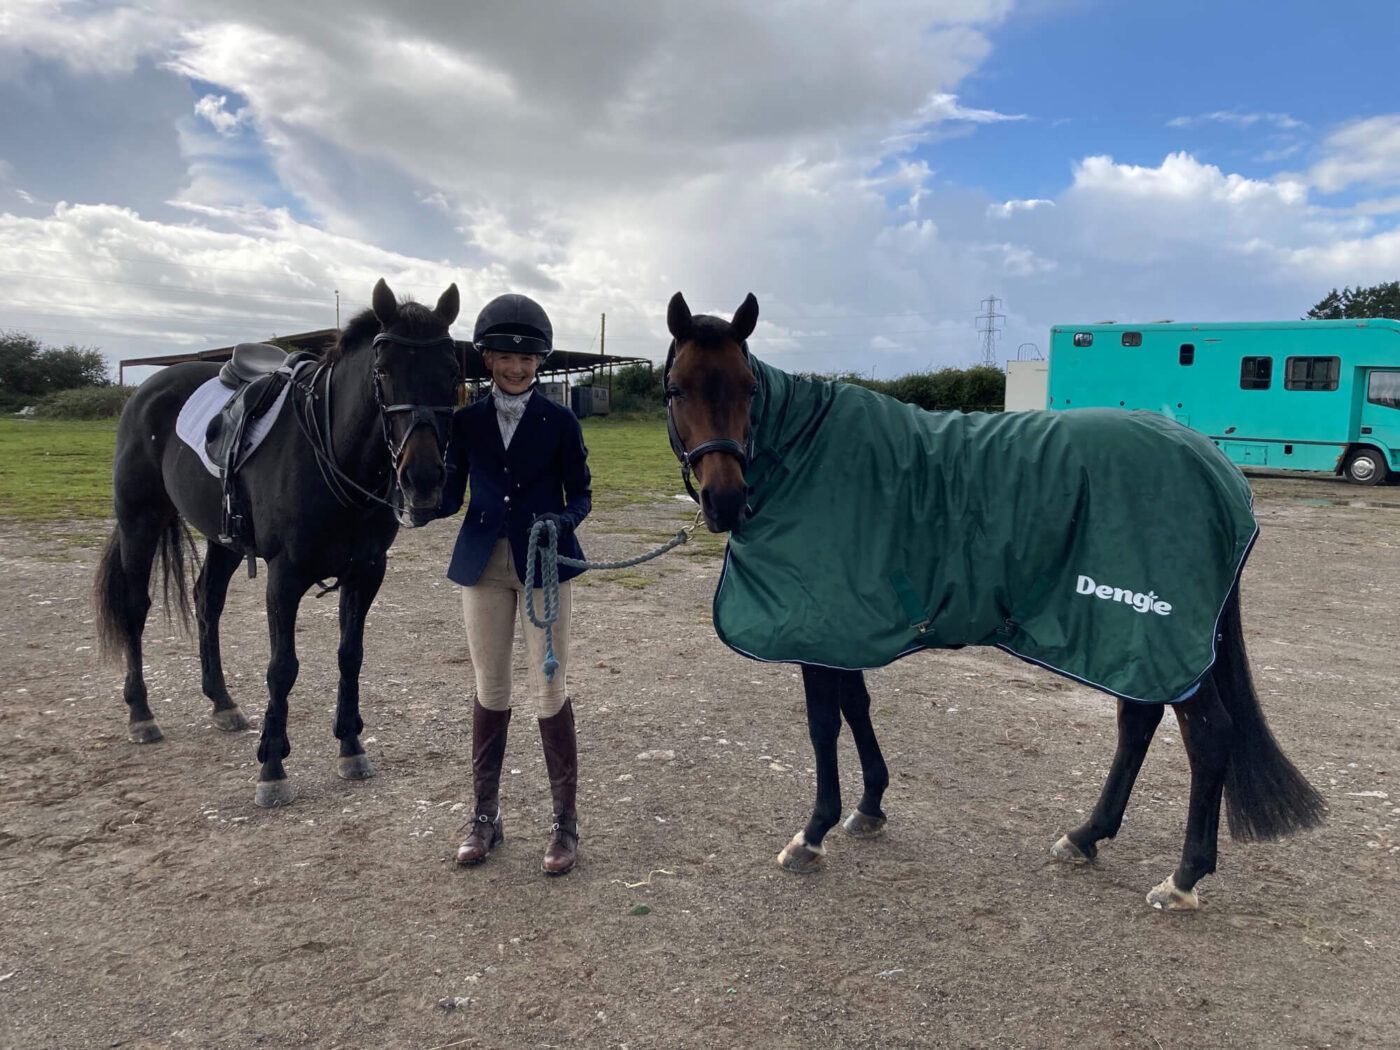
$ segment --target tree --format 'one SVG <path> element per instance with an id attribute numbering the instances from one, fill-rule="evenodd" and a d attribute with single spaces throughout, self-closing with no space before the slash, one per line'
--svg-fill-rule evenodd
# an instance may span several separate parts
<path id="1" fill-rule="evenodd" d="M 663 393 L 661 389 L 661 369 L 653 368 L 650 364 L 638 363 L 622 367 L 614 373 L 612 389 L 612 408 L 617 411 L 634 412 L 659 409 L 663 403 Z"/>
<path id="2" fill-rule="evenodd" d="M 31 335 L 21 332 L 0 332 L 0 409 L 14 409 L 61 390 L 111 385 L 106 363 L 99 350 L 71 345 L 60 348 L 48 347 Z"/>
<path id="3" fill-rule="evenodd" d="M 1367 287 L 1345 288 L 1339 293 L 1335 288 L 1305 314 L 1305 319 L 1389 318 L 1400 319 L 1400 280 Z"/>

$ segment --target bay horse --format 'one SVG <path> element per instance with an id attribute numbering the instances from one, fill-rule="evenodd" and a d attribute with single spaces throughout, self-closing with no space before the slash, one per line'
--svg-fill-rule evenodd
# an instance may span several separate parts
<path id="1" fill-rule="evenodd" d="M 1062 517 L 1021 502 L 1005 522 L 990 522 L 969 491 L 983 479 L 962 448 L 938 450 L 941 435 L 1031 433 L 1033 444 L 1051 442 L 1072 412 L 997 414 L 925 413 L 868 391 L 788 375 L 751 357 L 746 343 L 758 320 L 758 302 L 751 293 L 730 319 L 692 313 L 679 291 L 667 307 L 671 345 L 663 377 L 669 436 L 687 487 L 713 532 L 729 532 L 724 569 L 715 595 L 715 626 L 723 641 L 746 656 L 800 663 L 817 777 L 815 804 L 809 822 L 777 856 L 780 867 L 804 874 L 822 865 L 824 837 L 842 815 L 836 744 L 843 717 L 850 728 L 862 768 L 864 793 L 843 828 L 858 839 L 881 834 L 887 819 L 880 805 L 890 777 L 873 728 L 863 671 L 920 648 L 992 644 L 1117 696 L 1117 748 L 1098 800 L 1087 820 L 1055 841 L 1051 854 L 1067 864 L 1090 864 L 1103 840 L 1117 835 L 1137 775 L 1168 703 L 1178 720 L 1191 771 L 1185 840 L 1177 868 L 1146 897 L 1152 907 L 1183 911 L 1200 907 L 1195 884 L 1215 868 L 1222 797 L 1233 838 L 1269 840 L 1315 825 L 1325 816 L 1324 800 L 1283 754 L 1266 723 L 1251 680 L 1240 618 L 1238 575 L 1257 532 L 1247 482 L 1203 437 L 1155 414 L 1082 409 L 1069 430 L 1093 428 L 1093 456 L 1113 458 L 1135 441 L 1162 459 L 1179 446 L 1188 465 L 1212 471 L 1198 501 L 1188 487 L 1172 497 L 1228 551 L 1195 637 L 1157 647 L 1133 643 L 1116 647 L 1107 632 L 1093 632 L 1088 659 L 1124 665 L 1173 664 L 1173 646 L 1192 652 L 1186 675 L 1147 703 L 1110 669 L 1091 679 L 1014 642 L 1023 620 L 1039 633 L 1026 644 L 1049 646 L 1074 616 L 1116 614 L 1130 631 L 1158 630 L 1186 611 L 1152 591 L 1145 594 L 1080 575 L 1067 589 L 1075 611 L 1035 622 L 1015 611 L 1014 589 L 966 597 L 956 586 L 941 591 L 934 612 L 915 611 L 901 627 L 909 637 L 876 661 L 843 655 L 848 635 L 861 635 L 883 580 L 851 575 L 841 579 L 863 602 L 855 613 L 824 617 L 812 608 L 832 598 L 816 548 L 830 561 L 886 556 L 907 549 L 908 532 L 924 532 L 925 522 L 885 520 L 884 494 L 862 498 L 841 486 L 856 473 L 879 473 L 871 443 L 882 440 L 919 469 L 873 479 L 878 488 L 917 490 L 924 507 L 952 506 L 956 513 L 927 524 L 927 532 L 951 534 L 971 577 L 961 590 L 977 591 L 981 571 L 1018 573 L 1028 532 L 1042 532 L 1061 561 L 1081 549 L 1055 531 L 1074 532 L 1091 514 L 1087 493 L 1076 495 L 1077 478 L 1051 477 L 1055 497 L 1069 500 Z M 994 463 L 1003 475 L 992 482 L 1018 501 L 1032 481 L 1003 441 Z M 856 537 L 821 533 L 847 502 L 862 525 Z M 789 554 L 792 543 L 803 545 L 785 575 L 763 578 L 765 554 Z M 733 577 L 745 572 L 758 581 L 743 594 L 749 608 L 722 601 Z M 1190 548 L 1164 575 L 1172 590 L 1196 569 Z M 875 428 L 881 413 L 926 429 L 921 438 Z M 1152 528 L 1139 520 L 1105 542 L 1145 544 Z M 992 630 L 974 625 L 964 641 L 956 630 L 986 606 Z M 811 452 L 825 437 L 839 424 L 841 449 L 833 453 Z M 814 457 L 842 480 L 799 473 Z M 1081 474 L 1081 460 L 1064 452 L 1055 463 Z M 910 597 L 896 571 L 890 599 Z M 854 420 L 835 411 L 841 401 L 857 403 Z M 786 419 L 807 403 L 820 406 L 809 415 Z"/>
<path id="2" fill-rule="evenodd" d="M 286 701 L 298 674 L 295 634 L 299 603 L 313 584 L 334 578 L 339 594 L 339 679 L 333 735 L 339 740 L 338 774 L 345 779 L 368 779 L 374 769 L 360 741 L 359 687 L 365 618 L 385 575 L 386 555 L 401 523 L 412 526 L 439 502 L 450 424 L 461 368 L 449 329 L 460 309 L 458 287 L 450 284 L 433 309 L 408 299 L 400 303 L 382 278 L 373 289 L 372 306 L 350 320 L 309 378 L 292 380 L 287 406 L 237 476 L 249 499 L 252 540 L 220 542 L 223 482 L 203 467 L 199 454 L 176 435 L 176 418 L 189 395 L 220 372 L 216 362 L 174 364 L 141 385 L 126 405 L 117 427 L 113 472 L 116 525 L 100 561 L 94 589 L 97 629 L 105 655 L 125 655 L 129 738 L 140 745 L 163 739 L 150 708 L 142 668 L 142 644 L 154 561 L 159 554 L 167 614 L 174 603 L 187 625 L 186 549 L 197 562 L 188 525 L 209 538 L 194 589 L 203 692 L 213 703 L 213 725 L 229 732 L 247 729 L 249 722 L 228 692 L 221 661 L 218 630 L 230 578 L 244 558 L 259 557 L 267 562 L 266 604 L 271 650 L 267 673 L 269 697 L 257 752 L 260 768 L 254 803 L 267 808 L 293 801 L 282 761 L 290 754 Z"/>

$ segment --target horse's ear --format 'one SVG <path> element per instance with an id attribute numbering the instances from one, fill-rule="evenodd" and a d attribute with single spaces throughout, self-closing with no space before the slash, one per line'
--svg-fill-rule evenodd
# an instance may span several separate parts
<path id="1" fill-rule="evenodd" d="M 759 312 L 758 302 L 753 294 L 749 293 L 734 315 L 731 324 L 735 339 L 742 343 L 746 341 L 755 329 Z"/>
<path id="2" fill-rule="evenodd" d="M 460 309 L 460 297 L 455 281 L 444 291 L 437 304 L 434 312 L 448 327 L 456 320 Z"/>
<path id="3" fill-rule="evenodd" d="M 680 291 L 674 294 L 669 303 L 667 317 L 668 328 L 674 339 L 678 342 L 682 341 L 690 335 L 692 328 L 692 314 Z"/>
<path id="4" fill-rule="evenodd" d="M 372 308 L 375 315 L 382 327 L 388 327 L 396 321 L 398 316 L 398 306 L 396 297 L 382 277 L 375 285 L 372 295 Z"/>

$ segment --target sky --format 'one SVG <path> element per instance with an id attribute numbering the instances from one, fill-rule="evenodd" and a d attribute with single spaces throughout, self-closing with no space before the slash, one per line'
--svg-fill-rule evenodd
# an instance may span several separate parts
<path id="1" fill-rule="evenodd" d="M 137 6 L 82 0 L 0 0 L 0 330 L 27 332 L 48 344 L 98 347 L 110 361 L 216 347 L 333 326 L 364 308 L 376 280 L 430 304 L 454 281 L 464 304 L 453 334 L 468 339 L 477 309 L 500 292 L 523 291 L 547 308 L 561 349 L 597 351 L 604 314 L 608 354 L 663 358 L 666 303 L 680 289 L 694 310 L 729 317 L 750 291 L 761 304 L 753 351 L 783 369 L 885 377 L 983 360 L 989 298 L 996 362 L 1045 353 L 1050 326 L 1104 320 L 1240 321 L 1297 318 L 1333 288 L 1400 280 L 1400 9 L 1392 0 L 1252 3 L 1239 0 L 964 0 L 541 2 L 434 0 L 149 0 Z"/>

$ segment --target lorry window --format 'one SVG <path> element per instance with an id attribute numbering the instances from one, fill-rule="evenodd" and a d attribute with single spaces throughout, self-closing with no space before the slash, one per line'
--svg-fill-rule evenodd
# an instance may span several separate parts
<path id="1" fill-rule="evenodd" d="M 1264 390 L 1270 388 L 1272 376 L 1272 357 L 1248 356 L 1241 359 L 1240 388 L 1248 390 Z"/>
<path id="2" fill-rule="evenodd" d="M 1195 348 L 1194 344 L 1186 343 L 1180 345 L 1179 352 L 1179 364 L 1185 366 L 1193 364 Z"/>
<path id="3" fill-rule="evenodd" d="M 1121 338 L 1121 345 L 1125 347 L 1139 347 L 1142 343 L 1142 332 L 1123 332 Z"/>
<path id="4" fill-rule="evenodd" d="M 1369 378 L 1367 396 L 1368 402 L 1391 408 L 1400 409 L 1400 371 L 1373 371 Z"/>
<path id="5" fill-rule="evenodd" d="M 1284 386 L 1288 390 L 1334 391 L 1338 388 L 1339 366 L 1340 358 L 1333 356 L 1286 357 Z"/>
<path id="6" fill-rule="evenodd" d="M 1076 347 L 1088 347 L 1092 345 L 1093 341 L 1093 332 L 1076 332 L 1073 337 L 1073 345 Z"/>

